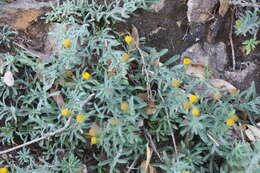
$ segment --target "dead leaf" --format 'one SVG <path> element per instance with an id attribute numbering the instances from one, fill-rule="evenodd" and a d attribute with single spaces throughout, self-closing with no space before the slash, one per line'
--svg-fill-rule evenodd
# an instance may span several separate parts
<path id="1" fill-rule="evenodd" d="M 220 89 L 225 89 L 229 90 L 236 89 L 233 85 L 226 81 L 222 79 L 212 79 L 210 80 L 209 81 L 210 85 L 215 88 Z"/>
<path id="2" fill-rule="evenodd" d="M 204 66 L 200 64 L 190 64 L 187 69 L 186 72 L 186 73 L 195 77 L 198 77 L 200 79 L 205 79 L 205 70 L 206 70 Z"/>
<path id="3" fill-rule="evenodd" d="M 4 77 L 3 81 L 6 85 L 10 87 L 14 85 L 14 80 L 12 72 L 8 71 L 6 71 L 4 75 Z"/>
<path id="4" fill-rule="evenodd" d="M 149 7 L 152 9 L 157 13 L 164 8 L 165 4 L 165 0 L 160 0 L 159 2 L 155 3 L 154 3 Z"/>
<path id="5" fill-rule="evenodd" d="M 129 44 L 128 49 L 128 50 L 132 50 L 138 47 L 139 47 L 139 35 L 138 30 L 133 24 L 132 26 L 132 30 L 131 35 L 133 39 L 133 41 Z"/>
<path id="6" fill-rule="evenodd" d="M 219 11 L 218 11 L 221 16 L 224 17 L 227 12 L 229 8 L 229 0 L 220 0 L 220 4 Z"/>
<path id="7" fill-rule="evenodd" d="M 260 141 L 260 129 L 257 127 L 250 125 L 245 125 L 249 128 L 246 130 L 245 129 L 245 134 L 246 134 L 250 141 L 254 142 L 256 141 Z M 256 124 L 259 126 L 260 126 L 260 123 Z"/>
<path id="8" fill-rule="evenodd" d="M 147 143 L 146 150 L 146 160 L 144 161 L 142 161 L 140 168 L 141 172 L 144 173 L 156 173 L 156 172 L 155 168 L 150 165 L 150 163 L 153 151 L 149 146 Z"/>
<path id="9" fill-rule="evenodd" d="M 153 65 L 156 67 L 160 67 L 164 65 L 161 63 L 159 58 L 157 59 L 153 62 Z M 155 56 L 158 52 L 154 49 L 150 51 L 150 56 Z"/>
<path id="10" fill-rule="evenodd" d="M 156 173 L 156 170 L 153 166 L 149 165 L 147 170 L 146 171 L 146 172 L 145 171 L 146 161 L 145 160 L 143 161 L 142 162 L 140 167 L 141 173 L 152 173 Z"/>
<path id="11" fill-rule="evenodd" d="M 150 104 L 144 108 L 145 111 L 147 115 L 151 115 L 155 113 L 156 111 L 156 105 L 154 104 Z"/>
<path id="12" fill-rule="evenodd" d="M 1 56 L 0 58 L 0 70 L 2 67 L 1 68 L 2 64 L 3 66 L 4 60 Z M 0 74 L 2 74 L 2 70 L 1 69 Z"/>
<path id="13" fill-rule="evenodd" d="M 152 155 L 153 151 L 149 146 L 147 143 L 146 150 L 146 169 L 150 163 L 150 162 Z"/>
<path id="14" fill-rule="evenodd" d="M 149 99 L 147 93 L 147 92 L 143 93 L 139 93 L 137 96 L 141 98 L 144 102 L 149 103 Z"/>
<path id="15" fill-rule="evenodd" d="M 153 65 L 158 68 L 159 67 L 163 66 L 163 65 L 160 61 L 159 59 L 158 59 L 154 61 Z"/>
<path id="16" fill-rule="evenodd" d="M 60 109 L 64 107 L 65 107 L 65 105 L 63 97 L 61 94 L 57 94 L 59 95 L 52 96 L 55 101 Z M 50 92 L 53 93 L 60 91 L 56 89 L 51 89 Z"/>

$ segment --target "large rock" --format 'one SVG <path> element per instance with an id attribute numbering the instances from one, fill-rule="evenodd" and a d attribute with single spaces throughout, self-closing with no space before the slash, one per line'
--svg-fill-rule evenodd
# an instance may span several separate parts
<path id="1" fill-rule="evenodd" d="M 224 69 L 227 64 L 228 60 L 227 58 L 226 47 L 224 43 L 220 42 L 216 44 L 212 44 L 205 42 L 203 46 L 199 43 L 197 43 L 187 49 L 186 50 L 186 51 L 182 53 L 182 59 L 188 56 L 191 60 L 192 65 L 193 64 L 197 64 L 205 66 L 207 66 L 210 72 L 211 71 L 212 72 L 214 77 L 218 78 L 222 78 L 222 74 L 224 73 Z"/>
<path id="2" fill-rule="evenodd" d="M 17 30 L 24 30 L 28 28 L 33 21 L 37 20 L 39 16 L 43 15 L 46 11 L 47 8 L 51 6 L 49 2 L 41 2 L 34 0 L 17 0 L 15 1 L 7 4 L 0 7 L 0 26 L 7 25 Z M 56 0 L 51 1 L 56 3 Z"/>
<path id="3" fill-rule="evenodd" d="M 213 10 L 214 6 L 216 6 L 218 2 L 218 0 L 189 0 L 187 4 L 188 8 L 187 14 L 188 20 L 191 23 L 204 23 L 212 16 L 210 15 Z"/>
<path id="4" fill-rule="evenodd" d="M 257 68 L 256 64 L 255 64 L 251 62 L 245 62 L 242 64 L 246 67 L 244 69 L 235 71 L 226 71 L 224 74 L 225 78 L 240 89 L 244 90 L 245 89 L 249 88 L 254 80 L 255 80 L 255 72 Z"/>

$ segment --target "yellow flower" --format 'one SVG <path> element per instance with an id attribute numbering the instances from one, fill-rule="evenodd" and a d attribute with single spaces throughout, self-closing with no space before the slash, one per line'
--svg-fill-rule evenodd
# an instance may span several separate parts
<path id="1" fill-rule="evenodd" d="M 190 109 L 192 105 L 191 103 L 187 102 L 183 103 L 184 110 L 185 109 Z"/>
<path id="2" fill-rule="evenodd" d="M 70 48 L 71 46 L 71 41 L 69 40 L 63 40 L 63 46 L 66 48 Z"/>
<path id="3" fill-rule="evenodd" d="M 236 26 L 241 25 L 241 19 L 240 21 L 239 19 L 235 21 L 235 24 L 238 25 Z"/>
<path id="4" fill-rule="evenodd" d="M 178 80 L 174 80 L 176 79 L 172 80 L 171 86 L 172 85 L 174 87 L 178 88 L 179 87 L 181 82 Z"/>
<path id="5" fill-rule="evenodd" d="M 197 108 L 194 108 L 194 110 L 193 108 L 191 112 L 193 116 L 199 116 L 200 112 L 201 111 Z"/>
<path id="6" fill-rule="evenodd" d="M 230 119 L 227 120 L 226 123 L 227 126 L 232 126 L 236 123 L 235 122 L 234 120 L 230 118 Z"/>
<path id="7" fill-rule="evenodd" d="M 129 44 L 133 41 L 133 37 L 129 35 L 128 35 L 124 37 L 124 41 L 128 44 Z"/>
<path id="8" fill-rule="evenodd" d="M 231 116 L 230 119 L 234 120 L 232 121 L 237 121 L 238 119 L 238 118 L 235 114 Z"/>
<path id="9" fill-rule="evenodd" d="M 95 129 L 91 128 L 88 133 L 88 135 L 93 137 L 94 136 L 98 133 L 97 132 Z"/>
<path id="10" fill-rule="evenodd" d="M 183 173 L 191 173 L 191 171 L 183 171 Z"/>
<path id="11" fill-rule="evenodd" d="M 190 95 L 189 98 L 189 99 L 192 103 L 196 103 L 198 100 L 198 96 L 194 95 Z"/>
<path id="12" fill-rule="evenodd" d="M 120 107 L 122 111 L 126 111 L 130 108 L 129 107 L 128 103 L 124 102 L 123 104 L 122 102 Z"/>
<path id="13" fill-rule="evenodd" d="M 235 95 L 237 94 L 237 89 L 235 88 L 230 90 L 229 89 L 230 94 Z"/>
<path id="14" fill-rule="evenodd" d="M 79 122 L 83 122 L 85 118 L 83 114 L 78 114 L 76 118 L 77 121 Z"/>
<path id="15" fill-rule="evenodd" d="M 91 137 L 91 144 L 93 145 L 98 143 L 99 141 L 100 140 L 96 137 Z"/>
<path id="16" fill-rule="evenodd" d="M 0 168 L 0 173 L 8 173 L 8 169 L 6 168 Z"/>
<path id="17" fill-rule="evenodd" d="M 93 77 L 89 74 L 91 73 L 85 72 L 82 73 L 82 78 L 87 80 L 91 80 L 92 78 Z"/>
<path id="18" fill-rule="evenodd" d="M 217 93 L 218 94 L 214 94 L 213 97 L 215 100 L 218 100 L 222 97 L 221 94 Z"/>
<path id="19" fill-rule="evenodd" d="M 189 65 L 191 62 L 190 58 L 184 58 L 183 61 L 184 66 L 185 65 Z"/>
<path id="20" fill-rule="evenodd" d="M 70 111 L 67 109 L 62 109 L 61 111 L 61 115 L 67 117 L 70 115 Z"/>
<path id="21" fill-rule="evenodd" d="M 125 54 L 122 54 L 121 59 L 123 62 L 127 62 L 129 59 L 129 55 L 127 53 L 123 53 Z"/>

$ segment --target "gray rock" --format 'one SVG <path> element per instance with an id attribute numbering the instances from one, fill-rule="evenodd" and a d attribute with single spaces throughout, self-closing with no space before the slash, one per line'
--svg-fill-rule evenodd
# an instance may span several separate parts
<path id="1" fill-rule="evenodd" d="M 191 63 L 194 64 L 200 64 L 208 67 L 210 72 L 212 72 L 214 77 L 218 78 L 222 78 L 221 77 L 224 71 L 225 66 L 226 66 L 228 61 L 227 58 L 226 47 L 224 43 L 220 42 L 216 44 L 212 44 L 205 42 L 203 46 L 199 43 L 197 43 L 187 49 L 186 50 L 186 51 L 182 53 L 182 59 L 186 57 L 188 57 L 191 59 Z"/>
<path id="2" fill-rule="evenodd" d="M 242 64 L 246 66 L 246 68 L 245 69 L 236 71 L 225 71 L 224 75 L 226 79 L 236 86 L 237 87 L 242 90 L 246 89 L 250 87 L 252 82 L 254 81 L 255 77 L 255 72 L 257 68 L 256 64 L 255 64 L 252 62 L 246 62 Z"/>
<path id="3" fill-rule="evenodd" d="M 188 20 L 191 23 L 204 23 L 211 17 L 210 13 L 211 13 L 215 5 L 217 5 L 218 1 L 219 0 L 189 0 L 187 4 L 188 8 L 187 14 Z"/>

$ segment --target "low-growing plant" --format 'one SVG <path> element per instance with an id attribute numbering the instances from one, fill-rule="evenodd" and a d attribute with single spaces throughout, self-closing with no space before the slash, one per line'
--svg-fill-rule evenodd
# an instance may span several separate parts
<path id="1" fill-rule="evenodd" d="M 239 14 L 238 20 L 237 18 L 234 28 L 235 26 L 235 31 L 237 35 L 241 35 L 246 36 L 250 35 L 252 38 L 247 40 L 242 43 L 245 47 L 246 52 L 247 56 L 249 54 L 255 49 L 259 42 L 260 41 L 255 38 L 257 38 L 258 30 L 259 32 L 260 22 L 259 13 L 260 11 L 258 7 L 253 7 L 251 8 L 247 8 L 241 12 Z M 240 4 L 246 3 L 242 0 L 238 0 L 240 1 L 236 1 L 236 3 L 242 3 Z M 257 4 L 256 0 L 251 0 L 252 4 L 258 5 Z"/>
<path id="2" fill-rule="evenodd" d="M 256 172 L 260 170 L 257 143 L 249 144 L 233 134 L 240 132 L 240 123 L 254 123 L 254 117 L 260 114 L 260 98 L 256 96 L 254 84 L 247 91 L 228 90 L 224 88 L 217 89 L 210 87 L 201 92 L 199 85 L 208 86 L 210 78 L 201 79 L 185 74 L 191 62 L 189 58 L 185 58 L 180 64 L 173 66 L 167 66 L 181 59 L 177 54 L 165 62 L 161 63 L 160 58 L 167 53 L 167 49 L 158 51 L 139 42 L 136 29 L 133 34 L 128 33 L 120 35 L 114 28 L 113 24 L 129 17 L 136 9 L 148 7 L 149 3 L 143 0 L 113 1 L 112 5 L 104 3 L 99 5 L 94 1 L 74 0 L 65 2 L 46 16 L 46 22 L 60 22 L 57 32 L 52 33 L 58 41 L 60 48 L 55 56 L 43 62 L 24 51 L 17 49 L 16 55 L 3 53 L 4 61 L 0 72 L 11 71 L 14 77 L 15 81 L 13 86 L 7 86 L 4 81 L 0 81 L 0 111 L 1 125 L 0 130 L 1 145 L 9 146 L 22 144 L 35 139 L 37 142 L 20 150 L 13 159 L 0 152 L 5 160 L 0 162 L 0 167 L 7 168 L 13 172 L 82 172 L 85 158 L 96 159 L 97 165 L 87 166 L 100 172 L 127 172 L 121 165 L 130 165 L 133 160 L 140 161 L 145 160 L 147 144 L 155 151 L 151 163 L 156 168 L 170 173 L 213 172 L 223 172 L 231 170 L 238 170 L 244 172 Z M 250 118 L 242 120 L 244 113 Z M 212 96 L 206 97 L 207 92 L 213 93 Z"/>
<path id="3" fill-rule="evenodd" d="M 0 26 L 0 45 L 4 45 L 10 48 L 11 43 L 15 38 L 15 37 L 17 34 L 17 32 L 9 27 L 10 26 L 5 25 L 4 26 Z"/>

